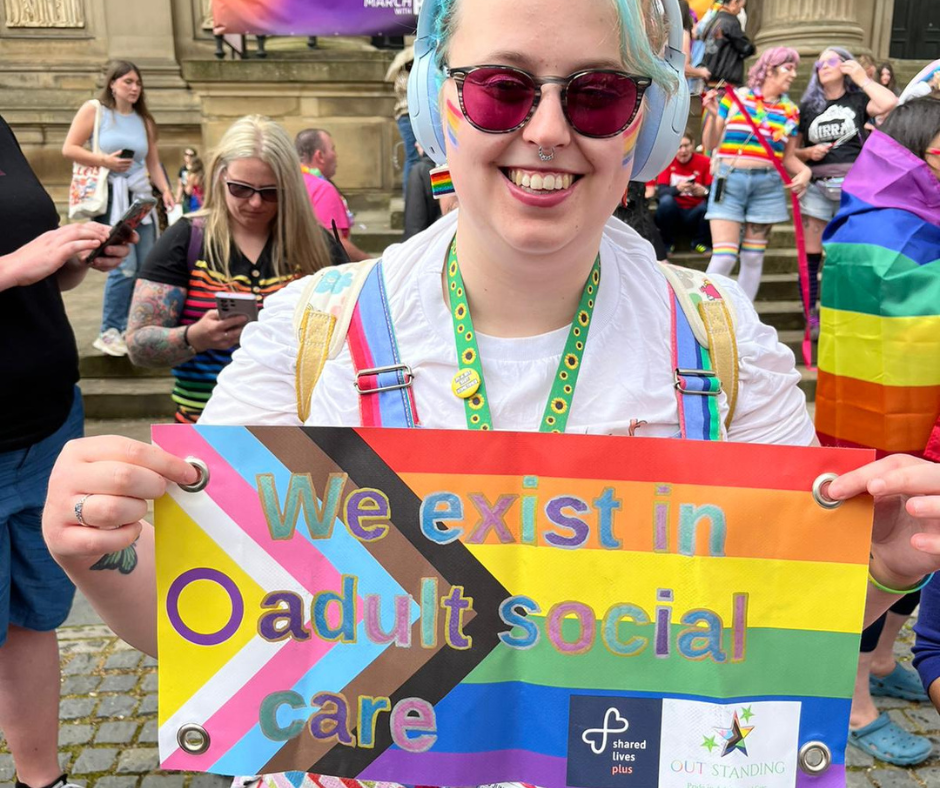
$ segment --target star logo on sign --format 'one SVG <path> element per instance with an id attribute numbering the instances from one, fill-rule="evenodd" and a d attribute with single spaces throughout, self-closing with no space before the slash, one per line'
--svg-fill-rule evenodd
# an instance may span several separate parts
<path id="1" fill-rule="evenodd" d="M 714 748 L 718 746 L 714 736 L 709 737 L 703 737 L 703 741 L 701 746 L 708 749 L 710 754 Z"/>
<path id="2" fill-rule="evenodd" d="M 723 749 L 721 755 L 723 757 L 736 750 L 740 750 L 746 757 L 748 754 L 744 739 L 754 730 L 754 726 L 742 726 L 737 712 L 735 712 L 732 721 L 732 725 L 728 728 L 714 728 L 724 740 Z"/>

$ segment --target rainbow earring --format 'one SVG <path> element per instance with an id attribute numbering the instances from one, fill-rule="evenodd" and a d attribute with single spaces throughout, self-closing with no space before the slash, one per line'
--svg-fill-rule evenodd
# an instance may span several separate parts
<path id="1" fill-rule="evenodd" d="M 432 194 L 434 198 L 439 200 L 444 197 L 455 193 L 455 190 L 450 172 L 446 163 L 431 170 L 429 174 L 430 178 Z"/>

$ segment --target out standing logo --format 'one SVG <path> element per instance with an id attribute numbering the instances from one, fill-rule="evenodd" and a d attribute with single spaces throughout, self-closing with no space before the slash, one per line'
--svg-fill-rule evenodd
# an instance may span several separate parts
<path id="1" fill-rule="evenodd" d="M 647 788 L 658 783 L 662 710 L 662 700 L 657 698 L 643 698 L 600 696 L 571 696 L 569 707 L 567 785 L 585 788 Z"/>

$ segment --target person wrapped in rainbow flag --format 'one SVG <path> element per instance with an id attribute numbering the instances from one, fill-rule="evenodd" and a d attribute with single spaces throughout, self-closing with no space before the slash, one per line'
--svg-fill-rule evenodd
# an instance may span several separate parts
<path id="1" fill-rule="evenodd" d="M 873 131 L 844 182 L 840 210 L 822 235 L 826 256 L 822 279 L 816 424 L 818 436 L 823 445 L 871 447 L 881 454 L 905 453 L 940 460 L 940 183 L 940 99 L 919 98 L 893 111 L 879 131 Z M 909 733 L 876 708 L 871 695 L 888 695 L 926 701 L 925 689 L 934 682 L 921 671 L 921 678 L 894 660 L 893 647 L 896 636 L 920 600 L 920 593 L 905 595 L 863 632 L 850 720 L 849 744 L 895 765 L 915 765 L 927 759 L 933 749 L 929 739 Z M 940 621 L 934 621 L 929 630 L 940 632 Z"/>
<path id="2" fill-rule="evenodd" d="M 881 455 L 900 452 L 940 459 L 940 202 L 940 100 L 928 97 L 914 100 L 895 110 L 878 132 L 874 131 L 845 181 L 841 208 L 823 236 L 827 256 L 823 274 L 816 423 L 820 441 L 826 445 L 872 447 Z"/>

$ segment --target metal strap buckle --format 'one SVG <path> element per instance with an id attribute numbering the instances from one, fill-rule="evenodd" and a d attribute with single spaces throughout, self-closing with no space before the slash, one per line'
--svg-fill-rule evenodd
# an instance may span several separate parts
<path id="1" fill-rule="evenodd" d="M 706 390 L 697 390 L 684 388 L 682 378 L 685 377 L 696 377 L 709 379 L 713 379 L 717 378 L 717 374 L 709 370 L 687 369 L 680 369 L 678 368 L 674 370 L 674 385 L 676 389 L 685 394 L 690 394 L 713 397 L 717 397 L 720 393 L 720 389 L 716 391 Z"/>
<path id="2" fill-rule="evenodd" d="M 397 364 L 395 365 L 364 369 L 357 372 L 355 386 L 358 393 L 363 394 L 374 394 L 379 392 L 410 388 L 413 384 L 414 377 L 411 367 L 405 364 Z M 375 376 L 376 378 L 381 374 L 391 372 L 399 372 L 403 373 L 401 382 L 391 385 L 363 388 L 360 384 L 360 380 L 364 377 L 368 377 Z"/>

